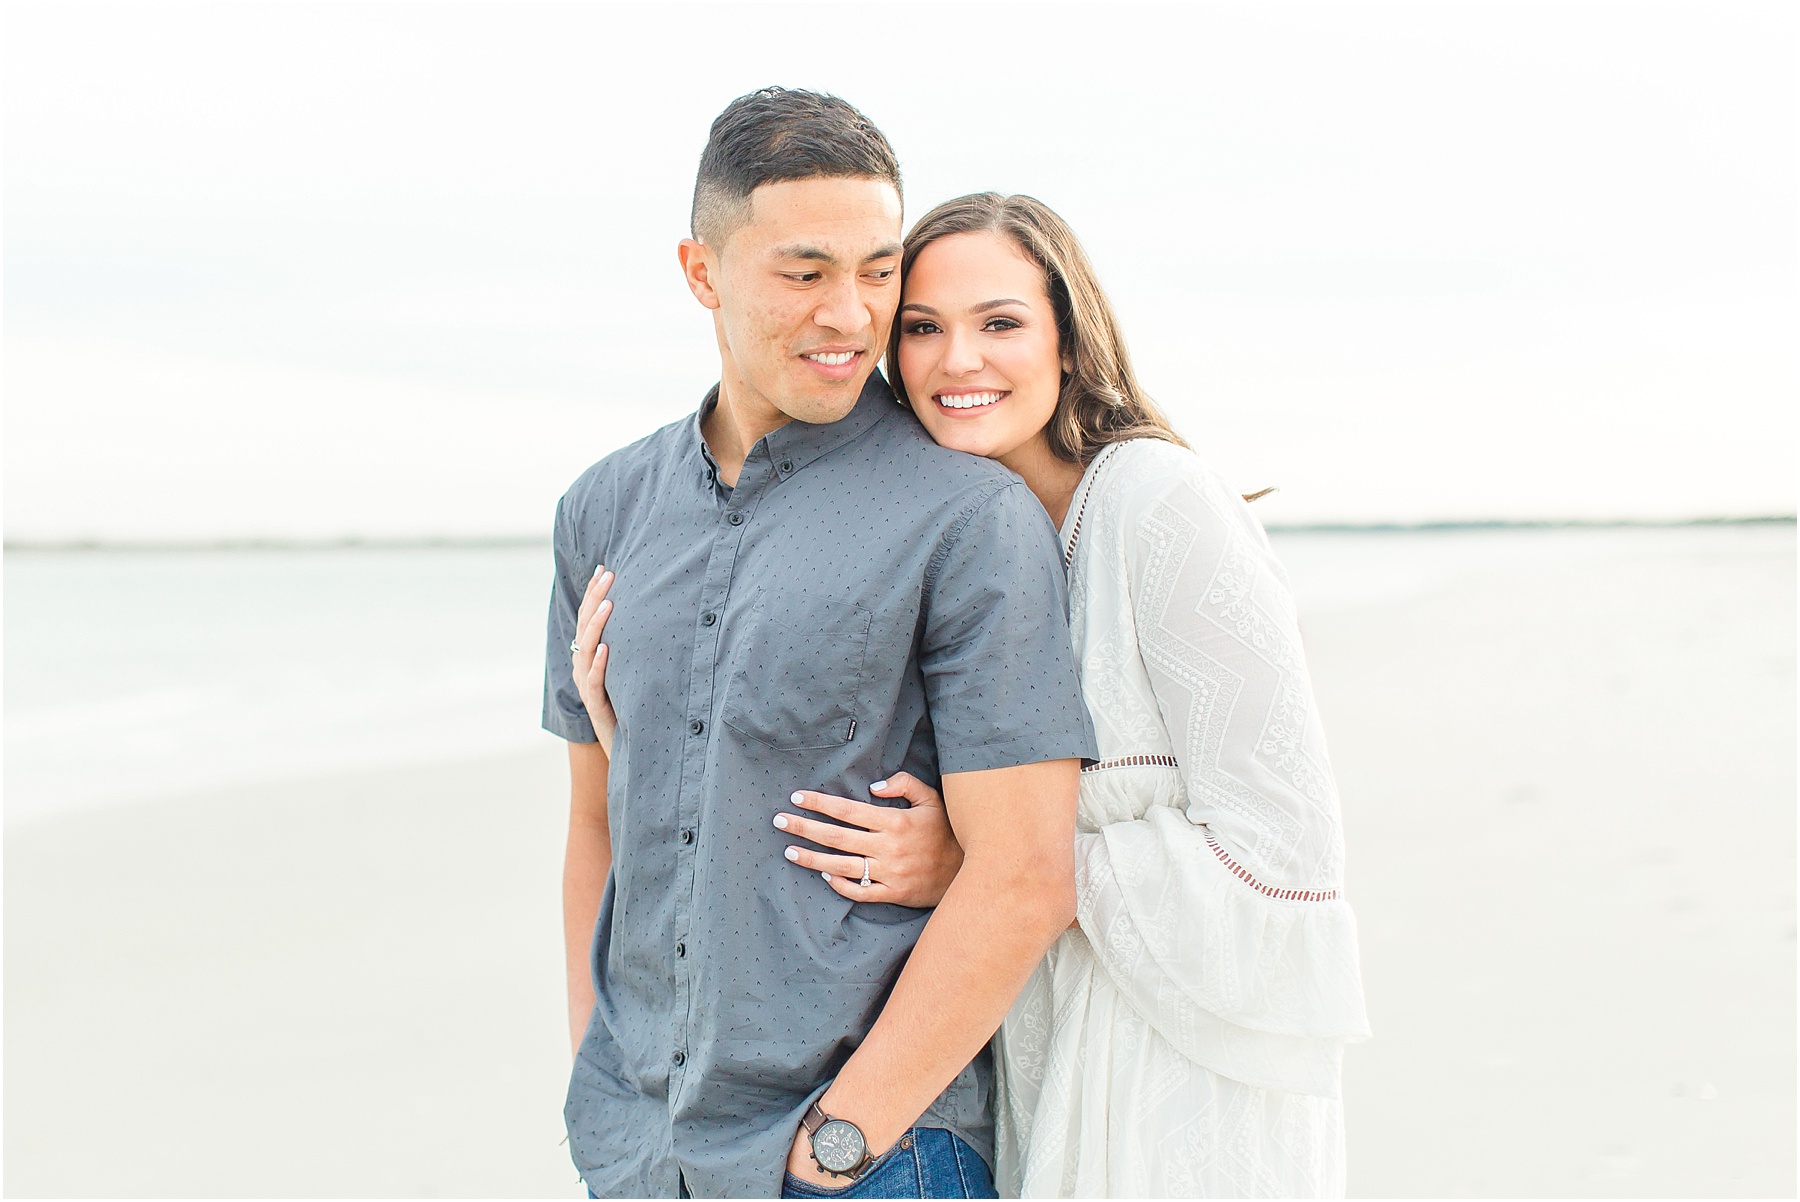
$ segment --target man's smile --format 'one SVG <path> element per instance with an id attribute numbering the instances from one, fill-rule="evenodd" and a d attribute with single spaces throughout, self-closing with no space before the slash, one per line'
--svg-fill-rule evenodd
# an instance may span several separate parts
<path id="1" fill-rule="evenodd" d="M 816 372 L 830 380 L 836 381 L 850 379 L 856 375 L 860 360 L 866 352 L 860 347 L 826 348 L 802 353 L 799 357 L 809 363 Z"/>

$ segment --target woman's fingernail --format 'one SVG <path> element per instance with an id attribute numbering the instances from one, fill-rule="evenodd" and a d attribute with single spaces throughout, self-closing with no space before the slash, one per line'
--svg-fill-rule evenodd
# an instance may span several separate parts
<path id="1" fill-rule="evenodd" d="M 597 565 L 592 574 L 592 578 L 598 578 L 604 570 L 604 565 Z"/>
<path id="2" fill-rule="evenodd" d="M 872 783 L 870 787 L 871 791 L 884 789 L 888 787 L 888 782 L 885 780 L 880 780 Z"/>
<path id="3" fill-rule="evenodd" d="M 805 803 L 802 792 L 796 791 L 790 795 L 790 802 L 795 805 L 804 807 Z"/>
<path id="4" fill-rule="evenodd" d="M 821 878 L 828 882 L 831 880 L 831 876 L 829 872 L 821 871 Z"/>
<path id="5" fill-rule="evenodd" d="M 799 852 L 797 848 L 789 847 L 784 852 L 785 858 L 793 862 L 797 862 L 799 858 Z"/>
<path id="6" fill-rule="evenodd" d="M 613 602 L 609 599 L 602 602 L 598 608 L 601 611 L 607 611 L 611 609 Z"/>
<path id="7" fill-rule="evenodd" d="M 776 815 L 773 820 L 774 826 L 779 829 L 787 829 L 788 825 L 788 818 L 784 815 Z"/>

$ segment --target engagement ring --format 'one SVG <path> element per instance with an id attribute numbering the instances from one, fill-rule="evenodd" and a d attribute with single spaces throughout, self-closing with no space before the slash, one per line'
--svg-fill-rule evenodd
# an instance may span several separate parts
<path id="1" fill-rule="evenodd" d="M 572 640 L 569 646 L 570 651 L 573 653 L 581 653 L 581 647 L 578 640 Z"/>
<path id="2" fill-rule="evenodd" d="M 866 856 L 861 858 L 863 859 L 863 870 L 860 885 L 865 888 L 869 887 L 872 883 L 869 874 L 869 860 Z"/>

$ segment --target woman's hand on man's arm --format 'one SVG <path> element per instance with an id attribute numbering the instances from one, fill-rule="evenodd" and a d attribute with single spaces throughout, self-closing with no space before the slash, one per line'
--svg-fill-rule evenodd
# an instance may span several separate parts
<path id="1" fill-rule="evenodd" d="M 831 852 L 818 852 L 793 844 L 784 853 L 793 865 L 820 872 L 833 890 L 855 902 L 882 902 L 918 908 L 936 907 L 963 865 L 963 850 L 952 830 L 941 793 L 903 771 L 870 786 L 873 797 L 906 799 L 908 807 L 875 805 L 814 791 L 798 791 L 789 798 L 794 807 L 852 824 L 845 827 L 792 813 L 777 814 L 773 824 L 792 837 L 830 848 Z M 866 870 L 870 885 L 861 885 Z"/>
<path id="2" fill-rule="evenodd" d="M 610 758 L 618 720 L 606 691 L 606 671 L 610 651 L 602 641 L 605 625 L 613 610 L 613 604 L 607 595 L 615 579 L 614 573 L 599 565 L 588 583 L 578 614 L 574 644 L 571 649 L 573 677 L 602 750 Z"/>

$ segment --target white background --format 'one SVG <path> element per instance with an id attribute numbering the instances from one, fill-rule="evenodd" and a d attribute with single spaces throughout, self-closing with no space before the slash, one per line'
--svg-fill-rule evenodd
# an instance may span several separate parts
<path id="1" fill-rule="evenodd" d="M 1260 513 L 1269 524 L 1507 518 L 1672 518 L 1793 512 L 1797 201 L 1793 7 L 1709 4 L 584 6 L 9 4 L 5 37 L 6 537 L 13 541 L 544 535 L 559 491 L 590 461 L 692 408 L 716 372 L 708 320 L 681 285 L 673 259 L 708 122 L 730 98 L 769 82 L 837 91 L 862 107 L 894 141 L 906 175 L 908 220 L 939 200 L 980 188 L 1031 192 L 1059 208 L 1085 240 L 1121 313 L 1147 386 L 1206 455 L 1243 487 L 1282 486 Z"/>

